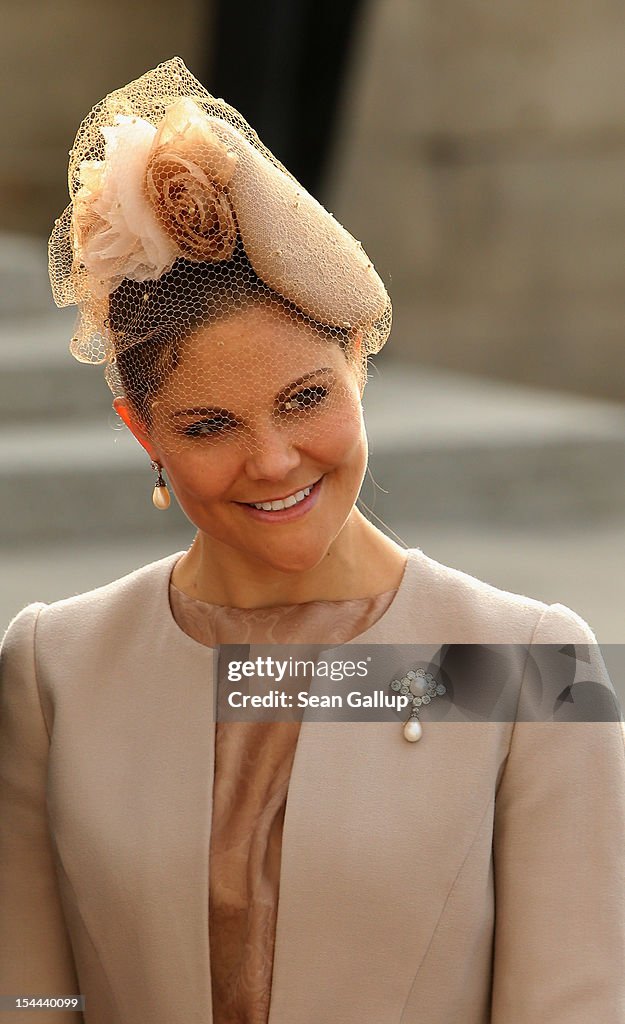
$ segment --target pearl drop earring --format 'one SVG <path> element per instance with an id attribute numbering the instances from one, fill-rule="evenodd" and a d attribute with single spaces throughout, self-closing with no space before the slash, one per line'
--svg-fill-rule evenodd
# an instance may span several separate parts
<path id="1" fill-rule="evenodd" d="M 162 475 L 162 467 L 156 462 L 151 459 L 151 465 L 154 471 L 157 472 L 157 480 L 153 491 L 152 500 L 155 507 L 160 510 L 165 510 L 169 508 L 171 500 L 169 491 Z"/>

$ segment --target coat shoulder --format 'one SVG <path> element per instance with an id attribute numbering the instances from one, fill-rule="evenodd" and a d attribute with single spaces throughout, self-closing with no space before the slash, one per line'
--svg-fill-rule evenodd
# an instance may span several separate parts
<path id="1" fill-rule="evenodd" d="M 87 630 L 99 631 L 106 622 L 116 622 L 120 627 L 125 623 L 127 629 L 132 627 L 133 612 L 140 608 L 145 612 L 154 614 L 163 606 L 162 598 L 167 592 L 168 582 L 174 565 L 183 552 L 177 552 L 132 571 L 111 582 L 88 591 L 59 600 L 43 606 L 40 611 L 38 631 L 42 638 L 59 630 L 63 636 L 69 639 L 75 635 L 84 635 Z"/>
<path id="2" fill-rule="evenodd" d="M 468 643 L 530 643 L 543 619 L 553 617 L 553 609 L 560 609 L 560 618 L 573 619 L 582 624 L 582 619 L 564 605 L 551 605 L 539 599 L 503 589 L 476 577 L 467 572 L 439 562 L 419 548 L 413 548 L 410 555 L 414 560 L 412 607 L 417 607 L 427 633 L 441 642 Z"/>

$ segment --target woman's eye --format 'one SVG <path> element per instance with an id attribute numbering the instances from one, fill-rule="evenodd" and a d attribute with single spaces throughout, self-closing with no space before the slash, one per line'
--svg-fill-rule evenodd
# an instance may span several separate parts
<path id="1" fill-rule="evenodd" d="M 328 388 L 321 385 L 306 388 L 291 396 L 285 404 L 286 409 L 299 411 L 313 407 L 323 401 L 328 394 Z"/>
<path id="2" fill-rule="evenodd" d="M 205 417 L 190 424 L 183 429 L 182 433 L 189 437 L 200 437 L 215 436 L 225 431 L 234 429 L 237 425 L 237 421 L 225 412 Z M 329 388 L 319 385 L 305 388 L 289 397 L 282 405 L 288 412 L 303 412 L 320 404 L 329 395 Z"/>
<path id="3" fill-rule="evenodd" d="M 223 430 L 232 428 L 237 424 L 230 417 L 222 415 L 211 417 L 197 421 L 184 428 L 183 433 L 187 436 L 191 437 L 204 436 L 209 436 L 217 434 Z"/>

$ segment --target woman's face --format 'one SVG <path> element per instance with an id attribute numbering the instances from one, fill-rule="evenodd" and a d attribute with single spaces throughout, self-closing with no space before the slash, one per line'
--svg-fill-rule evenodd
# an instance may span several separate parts
<path id="1" fill-rule="evenodd" d="M 368 451 L 358 381 L 337 343 L 274 307 L 255 305 L 204 329 L 184 343 L 179 367 L 169 376 L 153 405 L 153 422 L 150 435 L 155 457 L 163 466 L 183 511 L 201 532 L 245 556 L 286 572 L 311 568 L 322 559 L 352 513 L 366 470 Z M 250 510 L 249 505 L 288 497 L 316 483 L 310 497 L 282 512 Z"/>

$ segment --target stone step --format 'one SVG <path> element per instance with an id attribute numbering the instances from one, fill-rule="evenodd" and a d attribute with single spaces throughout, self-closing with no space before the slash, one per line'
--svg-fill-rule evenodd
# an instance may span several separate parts
<path id="1" fill-rule="evenodd" d="M 48 273 L 47 240 L 43 237 L 7 232 L 0 232 L 0 314 L 1 318 L 41 316 L 53 315 L 56 310 L 51 291 Z"/>
<path id="2" fill-rule="evenodd" d="M 102 367 L 79 364 L 68 351 L 75 321 L 73 310 L 63 309 L 49 316 L 40 315 L 5 317 L 0 322 L 0 424 L 41 422 L 47 424 L 52 420 L 100 416 L 111 406 L 112 397 L 104 380 Z"/>
<path id="3" fill-rule="evenodd" d="M 398 522 L 535 526 L 558 523 L 565 527 L 612 520 L 625 506 L 625 409 L 618 404 L 514 387 L 467 376 L 387 363 L 371 368 L 364 404 L 370 453 L 369 468 L 361 493 L 360 507 L 378 525 Z M 89 410 L 89 417 L 46 418 L 44 405 L 37 422 L 4 422 L 0 427 L 0 486 L 3 496 L 3 513 L 0 519 L 0 544 L 152 534 L 160 536 L 185 530 L 188 521 L 174 503 L 168 513 L 156 512 L 151 503 L 153 476 L 146 453 L 116 418 L 107 402 Z M 96 369 L 76 367 L 81 373 L 99 373 Z"/>
<path id="4" fill-rule="evenodd" d="M 593 518 L 608 520 L 622 512 L 625 495 L 625 404 L 508 384 L 474 376 L 391 364 L 384 367 L 380 379 L 370 377 L 365 401 L 370 447 L 370 465 L 377 482 L 390 493 L 378 495 L 379 506 L 392 515 L 398 509 L 420 521 L 524 525 L 557 522 L 579 525 Z"/>

